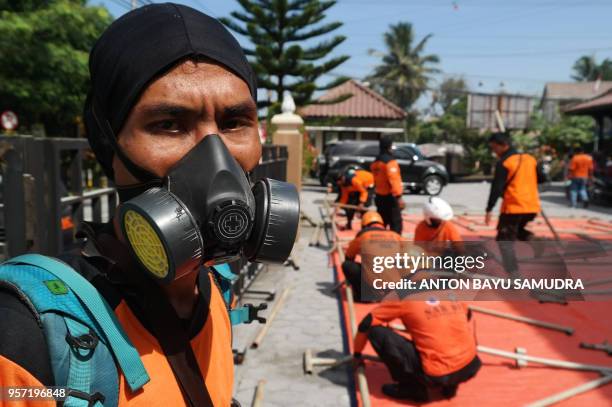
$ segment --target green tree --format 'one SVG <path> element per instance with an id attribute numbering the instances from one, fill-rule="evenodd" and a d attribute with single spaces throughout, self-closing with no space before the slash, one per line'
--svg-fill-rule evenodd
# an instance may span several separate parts
<path id="1" fill-rule="evenodd" d="M 456 78 L 451 77 L 444 80 L 433 94 L 433 104 L 438 105 L 442 108 L 443 112 L 447 112 L 451 105 L 461 100 L 465 95 L 467 91 L 467 85 L 464 79 L 460 77 Z"/>
<path id="2" fill-rule="evenodd" d="M 346 36 L 338 35 L 313 43 L 315 39 L 332 32 L 342 26 L 341 22 L 320 23 L 326 18 L 325 12 L 337 3 L 334 1 L 305 0 L 237 0 L 243 10 L 231 12 L 231 18 L 221 18 L 222 22 L 236 33 L 247 36 L 253 47 L 245 49 L 258 78 L 258 86 L 276 94 L 276 102 L 262 101 L 260 107 L 269 107 L 269 114 L 278 112 L 285 90 L 292 94 L 297 107 L 314 103 L 313 96 L 315 91 L 328 90 L 345 82 L 348 78 L 340 77 L 324 84 L 319 83 L 321 76 L 330 72 L 350 58 L 343 55 L 327 58 L 332 51 L 345 40 Z M 351 95 L 343 95 L 337 99 L 326 101 L 327 104 L 335 103 Z"/>
<path id="3" fill-rule="evenodd" d="M 411 131 L 412 137 L 418 144 L 431 143 L 454 143 L 462 145 L 465 150 L 465 158 L 464 156 L 465 168 L 469 171 L 477 171 L 481 169 L 483 165 L 490 164 L 492 160 L 487 141 L 487 136 L 480 134 L 477 130 L 466 127 L 467 97 L 465 94 L 457 98 L 455 102 L 451 104 L 441 116 L 427 121 L 418 123 Z"/>
<path id="4" fill-rule="evenodd" d="M 582 56 L 574 63 L 573 68 L 574 73 L 571 78 L 577 81 L 594 81 L 599 79 L 604 80 L 612 80 L 612 60 L 605 58 L 599 65 L 593 56 Z"/>
<path id="5" fill-rule="evenodd" d="M 531 151 L 537 147 L 539 143 L 539 141 L 536 133 L 524 130 L 517 130 L 511 132 L 512 144 L 520 151 L 528 152 Z"/>
<path id="6" fill-rule="evenodd" d="M 373 87 L 394 103 L 406 110 L 409 110 L 422 93 L 427 89 L 431 75 L 440 71 L 433 66 L 439 62 L 438 56 L 433 54 L 423 55 L 426 44 L 433 34 L 427 35 L 414 45 L 415 37 L 412 25 L 406 22 L 401 22 L 390 26 L 390 30 L 384 34 L 385 52 L 370 50 L 370 54 L 382 57 L 382 63 L 376 67 L 367 79 L 372 83 Z"/>
<path id="7" fill-rule="evenodd" d="M 88 75 L 88 54 L 95 41 L 112 19 L 105 8 L 87 6 L 85 0 L 29 0 L 25 1 L 11 0 L 0 0 L 0 84 L 0 109 L 11 109 L 17 113 L 24 128 L 28 130 L 31 125 L 40 123 L 44 125 L 47 132 L 52 135 L 69 135 L 74 132 L 75 124 L 81 113 L 87 89 Z"/>
<path id="8" fill-rule="evenodd" d="M 591 117 L 583 116 L 563 116 L 559 122 L 555 123 L 550 123 L 545 120 L 540 112 L 532 116 L 531 123 L 532 129 L 539 133 L 538 142 L 540 146 L 546 145 L 551 147 L 560 154 L 564 154 L 570 151 L 573 146 L 577 144 L 582 145 L 592 143 L 594 138 L 595 122 Z"/>

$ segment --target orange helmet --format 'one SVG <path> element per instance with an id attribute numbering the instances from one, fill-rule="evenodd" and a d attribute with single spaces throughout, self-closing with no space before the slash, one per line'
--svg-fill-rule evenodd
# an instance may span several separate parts
<path id="1" fill-rule="evenodd" d="M 368 211 L 362 215 L 362 227 L 366 227 L 374 223 L 384 224 L 383 220 L 381 216 L 378 212 L 374 211 Z"/>

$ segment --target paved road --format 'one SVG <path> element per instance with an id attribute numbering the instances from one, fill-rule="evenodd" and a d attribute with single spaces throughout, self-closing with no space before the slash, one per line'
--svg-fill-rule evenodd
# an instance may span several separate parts
<path id="1" fill-rule="evenodd" d="M 472 182 L 470 183 L 453 183 L 446 186 L 440 196 L 451 204 L 456 213 L 484 214 L 490 188 L 490 182 Z M 543 208 L 549 216 L 570 217 L 595 217 L 612 221 L 612 206 L 605 207 L 598 204 L 591 204 L 588 209 L 577 208 L 575 209 L 570 208 L 566 199 L 562 183 L 554 183 L 540 194 Z M 410 213 L 420 213 L 422 205 L 429 198 L 425 195 L 418 195 L 410 194 L 403 196 L 408 208 L 405 210 Z M 323 187 L 313 186 L 307 186 L 308 190 L 324 191 Z M 494 211 L 496 213 L 499 209 L 499 201 Z"/>
<path id="2" fill-rule="evenodd" d="M 313 231 L 312 227 L 303 226 L 300 231 L 301 236 L 293 253 L 294 260 L 299 264 L 301 270 L 295 271 L 289 267 L 271 267 L 258 278 L 251 288 L 258 290 L 276 289 L 278 298 L 284 288 L 291 287 L 287 301 L 272 323 L 269 332 L 258 349 L 248 349 L 244 364 L 235 367 L 235 397 L 244 406 L 251 405 L 257 382 L 265 379 L 263 406 L 350 406 L 349 375 L 344 367 L 320 372 L 311 376 L 304 376 L 302 366 L 302 356 L 305 348 L 312 348 L 315 353 L 327 351 L 326 356 L 337 356 L 345 350 L 341 329 L 339 305 L 334 295 L 328 291 L 334 284 L 333 270 L 329 267 L 326 248 L 308 247 L 308 241 Z M 234 348 L 243 349 L 251 343 L 261 326 L 255 323 L 236 327 L 234 331 Z M 316 203 L 323 197 L 323 193 L 304 191 L 302 195 L 302 210 L 316 220 L 320 219 Z M 245 302 L 259 303 L 257 296 L 252 295 Z"/>

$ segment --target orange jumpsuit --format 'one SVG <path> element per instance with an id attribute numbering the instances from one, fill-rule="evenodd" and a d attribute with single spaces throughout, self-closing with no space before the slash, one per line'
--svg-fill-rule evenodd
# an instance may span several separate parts
<path id="1" fill-rule="evenodd" d="M 403 225 L 401 210 L 398 203 L 398 198 L 401 198 L 403 191 L 401 172 L 398 162 L 391 153 L 384 153 L 379 155 L 371 165 L 371 170 L 374 176 L 376 197 L 375 199 L 377 210 L 381 215 L 386 226 L 400 234 L 401 234 Z"/>
<path id="2" fill-rule="evenodd" d="M 374 177 L 371 172 L 364 170 L 357 170 L 353 176 L 352 176 L 348 185 L 341 185 L 341 194 L 339 202 L 343 204 L 349 203 L 349 198 L 351 194 L 358 193 L 359 203 L 365 204 L 368 200 L 369 189 L 371 189 L 374 185 Z"/>
<path id="3" fill-rule="evenodd" d="M 591 156 L 584 153 L 580 153 L 573 156 L 570 162 L 569 167 L 569 179 L 580 178 L 590 178 L 593 172 L 594 168 L 593 160 Z"/>
<path id="4" fill-rule="evenodd" d="M 363 320 L 359 327 L 359 331 L 354 340 L 354 352 L 361 353 L 368 341 L 368 332 L 374 327 L 386 324 L 396 319 L 400 319 L 407 331 L 411 336 L 414 346 L 418 352 L 424 373 L 430 376 L 444 376 L 458 371 L 470 364 L 476 356 L 476 341 L 472 327 L 467 318 L 467 306 L 460 302 L 429 300 L 425 301 L 407 300 L 406 301 L 388 302 L 379 305 Z"/>

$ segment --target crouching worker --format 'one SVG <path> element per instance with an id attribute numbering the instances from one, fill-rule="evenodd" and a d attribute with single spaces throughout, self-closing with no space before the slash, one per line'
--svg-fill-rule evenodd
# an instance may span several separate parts
<path id="1" fill-rule="evenodd" d="M 366 207 L 370 206 L 374 192 L 374 178 L 373 174 L 365 170 L 353 167 L 349 167 L 341 176 L 338 183 L 340 189 L 337 202 L 344 205 L 358 206 L 363 211 Z M 344 208 L 347 220 L 345 229 L 350 230 L 355 212 L 355 208 Z"/>
<path id="2" fill-rule="evenodd" d="M 419 223 L 415 229 L 414 240 L 416 244 L 419 244 L 430 252 L 440 255 L 451 252 L 450 254 L 460 254 L 464 252 L 463 239 L 451 221 L 454 215 L 452 207 L 443 199 L 436 197 L 430 197 L 428 201 L 423 207 L 424 220 Z"/>
<path id="3" fill-rule="evenodd" d="M 285 261 L 293 244 L 299 218 L 299 199 L 293 185 L 263 178 L 252 187 L 246 174 L 254 169 L 262 156 L 258 129 L 255 76 L 239 44 L 220 22 L 188 6 L 166 3 L 143 6 L 116 19 L 96 42 L 89 59 L 90 87 L 83 114 L 88 140 L 106 175 L 116 184 L 120 200 L 110 223 L 84 223 L 79 233 L 86 238 L 80 250 L 60 255 L 63 261 L 35 254 L 22 255 L 0 264 L 0 386 L 41 388 L 55 386 L 52 396 L 62 399 L 65 406 L 174 406 L 207 407 L 232 405 L 233 381 L 232 324 L 257 318 L 252 306 L 228 311 L 232 293 L 226 289 L 234 276 L 225 263 L 244 257 L 254 261 Z M 56 405 L 53 401 L 22 400 L 20 406 Z"/>
<path id="4" fill-rule="evenodd" d="M 424 301 L 397 301 L 383 303 L 375 308 L 361 321 L 354 343 L 354 364 L 359 365 L 361 358 L 361 354 L 368 340 L 389 371 L 394 383 L 382 385 L 382 390 L 385 395 L 398 399 L 408 399 L 418 402 L 425 402 L 430 400 L 429 390 L 436 391 L 446 398 L 451 398 L 455 396 L 459 384 L 472 378 L 480 369 L 481 363 L 477 355 L 475 336 L 470 322 L 471 316 L 466 306 L 460 302 L 431 300 Z M 400 319 L 412 339 L 407 339 L 390 328 L 382 325 Z"/>
<path id="5" fill-rule="evenodd" d="M 361 252 L 362 245 L 367 241 L 390 241 L 399 242 L 403 240 L 401 236 L 394 231 L 385 229 L 382 217 L 377 211 L 369 211 L 362 215 L 362 228 L 358 233 L 354 239 L 350 242 L 345 254 L 346 259 L 342 265 L 342 269 L 348 284 L 350 284 L 353 290 L 355 300 L 361 302 L 365 297 L 361 290 L 361 263 L 357 262 L 356 258 Z"/>

